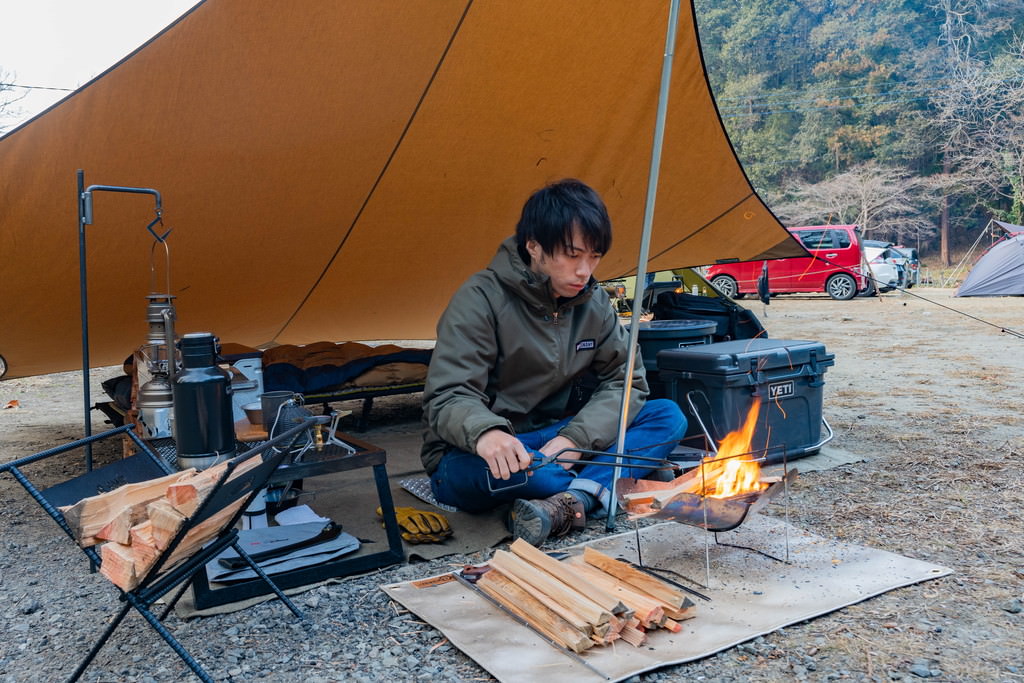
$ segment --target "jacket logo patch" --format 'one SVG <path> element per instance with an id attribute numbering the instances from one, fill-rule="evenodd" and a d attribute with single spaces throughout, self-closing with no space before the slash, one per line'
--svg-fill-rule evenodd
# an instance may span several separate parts
<path id="1" fill-rule="evenodd" d="M 583 350 L 587 350 L 596 348 L 596 341 L 593 339 L 589 339 L 587 340 L 583 340 L 577 343 L 575 348 L 577 352 Z"/>

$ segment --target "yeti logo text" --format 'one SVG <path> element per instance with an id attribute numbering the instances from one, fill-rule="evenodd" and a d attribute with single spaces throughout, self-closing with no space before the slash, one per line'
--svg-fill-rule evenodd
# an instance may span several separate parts
<path id="1" fill-rule="evenodd" d="M 795 395 L 795 386 L 793 381 L 789 381 L 769 385 L 769 398 L 773 400 L 779 399 Z"/>

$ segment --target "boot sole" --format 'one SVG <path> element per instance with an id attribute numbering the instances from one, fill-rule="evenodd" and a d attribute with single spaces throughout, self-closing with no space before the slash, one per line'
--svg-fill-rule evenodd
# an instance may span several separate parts
<path id="1" fill-rule="evenodd" d="M 539 509 L 528 500 L 519 499 L 514 502 L 512 510 L 512 530 L 513 538 L 521 539 L 534 546 L 538 546 L 548 538 L 551 530 L 551 520 L 549 515 Z"/>

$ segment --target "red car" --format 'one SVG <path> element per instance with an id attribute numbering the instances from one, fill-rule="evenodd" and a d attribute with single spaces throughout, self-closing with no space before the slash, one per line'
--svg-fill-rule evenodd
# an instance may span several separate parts
<path id="1" fill-rule="evenodd" d="M 812 255 L 807 257 L 745 262 L 722 263 L 707 267 L 706 278 L 724 295 L 734 298 L 757 293 L 757 283 L 765 262 L 768 266 L 769 286 L 771 294 L 810 292 L 826 292 L 835 300 L 849 300 L 868 285 L 862 271 L 862 255 L 860 242 L 854 225 L 790 227 L 791 232 Z"/>

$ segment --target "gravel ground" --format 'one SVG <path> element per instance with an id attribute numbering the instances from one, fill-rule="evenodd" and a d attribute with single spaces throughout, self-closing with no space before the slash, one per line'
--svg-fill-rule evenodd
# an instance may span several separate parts
<path id="1" fill-rule="evenodd" d="M 801 476 L 795 488 L 793 521 L 821 535 L 881 548 L 954 568 L 952 576 L 894 591 L 840 611 L 778 631 L 700 661 L 645 674 L 632 680 L 891 680 L 1018 681 L 1024 679 L 1024 545 L 1020 388 L 1024 383 L 1024 342 L 997 328 L 1024 328 L 1024 298 L 950 300 L 948 291 L 914 289 L 922 295 L 994 323 L 995 329 L 902 293 L 841 303 L 817 296 L 776 298 L 767 310 L 759 303 L 750 305 L 776 338 L 823 340 L 837 364 L 826 373 L 825 412 L 836 431 L 835 446 L 868 458 L 865 462 Z M 217 680 L 330 681 L 488 681 L 491 677 L 432 628 L 388 599 L 379 585 L 422 577 L 486 559 L 487 552 L 391 568 L 299 595 L 294 599 L 311 619 L 299 623 L 277 600 L 234 614 L 183 621 L 171 616 L 166 625 Z M 101 575 L 89 574 L 82 555 L 10 477 L 1 477 L 0 492 L 0 682 L 66 679 L 119 605 L 115 592 Z M 64 373 L 0 382 L 0 406 L 17 399 L 21 407 L 0 411 L 0 460 L 9 461 L 81 436 L 80 373 Z M 132 613 L 83 676 L 86 681 L 175 681 L 189 678 L 183 663 Z M 365 435 L 418 430 L 417 397 L 395 397 L 376 405 L 373 425 Z M 43 483 L 74 476 L 78 462 L 70 460 L 33 471 Z M 98 381 L 115 373 L 101 368 L 93 372 L 93 396 L 100 396 Z M 601 536 L 603 525 L 591 523 L 581 538 Z M 100 451 L 96 457 L 101 464 L 120 454 Z M 551 545 L 569 545 L 582 539 L 577 535 Z"/>

